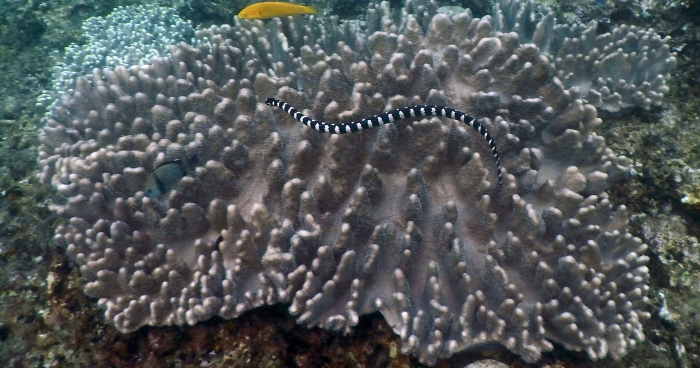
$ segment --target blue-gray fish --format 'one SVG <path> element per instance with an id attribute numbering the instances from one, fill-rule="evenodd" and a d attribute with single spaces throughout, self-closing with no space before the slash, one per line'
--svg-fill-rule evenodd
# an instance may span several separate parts
<path id="1" fill-rule="evenodd" d="M 146 197 L 156 198 L 172 190 L 186 173 L 185 165 L 179 160 L 176 160 L 160 164 L 148 177 L 145 185 L 144 192 Z"/>

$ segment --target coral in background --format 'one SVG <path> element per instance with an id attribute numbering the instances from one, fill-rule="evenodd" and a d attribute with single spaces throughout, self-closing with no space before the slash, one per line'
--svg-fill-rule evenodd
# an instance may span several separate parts
<path id="1" fill-rule="evenodd" d="M 530 1 L 503 0 L 496 3 L 493 13 L 495 31 L 518 33 L 520 43 L 531 42 L 538 46 L 540 51 L 549 57 L 557 71 L 556 76 L 570 92 L 579 94 L 582 99 L 602 110 L 615 113 L 627 108 L 637 106 L 647 109 L 661 104 L 664 94 L 668 93 L 666 82 L 670 77 L 669 73 L 675 64 L 675 54 L 670 51 L 669 43 L 670 37 L 662 38 L 651 29 L 643 30 L 633 26 L 622 26 L 614 28 L 610 33 L 598 34 L 597 24 L 594 20 L 587 25 L 579 24 L 557 24 L 553 13 L 544 8 L 540 9 Z"/>
<path id="2" fill-rule="evenodd" d="M 181 41 L 196 43 L 194 36 L 195 30 L 190 22 L 180 18 L 175 10 L 150 4 L 145 5 L 118 7 L 106 17 L 93 17 L 86 20 L 81 28 L 85 41 L 83 45 L 72 44 L 65 48 L 63 60 L 54 67 L 51 88 L 44 91 L 38 98 L 38 105 L 51 107 L 62 94 L 73 90 L 76 78 L 91 75 L 94 68 L 112 68 L 122 65 L 148 65 L 153 57 L 167 55 L 171 46 Z"/>
<path id="3" fill-rule="evenodd" d="M 56 229 L 56 237 L 80 265 L 87 295 L 98 297 L 107 319 L 124 332 L 146 325 L 194 324 L 216 315 L 232 318 L 260 305 L 286 302 L 300 324 L 348 331 L 357 324 L 359 315 L 380 311 L 403 341 L 402 350 L 431 365 L 438 359 L 494 340 L 531 362 L 556 341 L 569 349 L 586 351 L 591 358 L 619 357 L 644 338 L 640 321 L 650 316 L 645 310 L 648 278 L 646 244 L 626 233 L 626 209 L 612 207 L 605 190 L 626 177 L 628 159 L 614 154 L 594 131 L 601 122 L 595 107 L 579 99 L 580 94 L 557 83 L 555 66 L 532 44 L 520 42 L 518 34 L 496 32 L 491 18 L 475 19 L 468 13 L 438 16 L 433 3 L 416 4 L 408 1 L 401 21 L 393 22 L 386 3 L 370 7 L 365 28 L 353 22 L 281 19 L 216 27 L 199 34 L 211 41 L 211 48 L 179 44 L 168 58 L 155 58 L 150 65 L 94 71 L 92 82 L 79 78 L 74 92 L 63 97 L 41 135 L 40 177 L 69 199 L 52 208 L 70 222 Z M 262 104 L 266 97 L 276 97 L 329 122 L 350 121 L 404 105 L 427 103 L 451 106 L 481 118 L 497 140 L 507 173 L 504 188 L 498 190 L 489 149 L 477 134 L 449 120 L 426 119 L 345 136 L 323 135 Z M 142 190 L 150 170 L 176 158 L 188 163 L 188 172 L 173 191 L 158 199 L 145 198 Z"/>

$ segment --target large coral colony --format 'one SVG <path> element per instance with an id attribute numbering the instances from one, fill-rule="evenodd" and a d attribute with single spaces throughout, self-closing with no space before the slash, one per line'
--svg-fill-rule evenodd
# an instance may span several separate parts
<path id="1" fill-rule="evenodd" d="M 432 3 L 407 1 L 400 15 L 392 14 L 387 3 L 370 5 L 365 21 L 339 21 L 336 17 L 276 18 L 266 22 L 240 20 L 198 32 L 199 45 L 179 44 L 147 65 L 94 70 L 92 77 L 79 79 L 54 107 L 40 136 L 41 180 L 54 185 L 67 201 L 51 206 L 67 222 L 56 229 L 56 238 L 80 267 L 87 294 L 97 298 L 107 320 L 125 333 L 147 325 L 192 325 L 215 316 L 233 318 L 264 304 L 285 303 L 300 324 L 350 332 L 360 316 L 379 310 L 402 341 L 402 351 L 428 363 L 494 341 L 529 361 L 536 361 L 556 343 L 594 358 L 622 356 L 643 339 L 642 322 L 650 316 L 646 310 L 649 275 L 645 244 L 625 231 L 629 216 L 623 206 L 614 208 L 605 190 L 626 178 L 630 160 L 611 151 L 594 129 L 602 123 L 598 109 L 621 113 L 633 106 L 658 105 L 666 90 L 665 79 L 674 59 L 664 39 L 650 31 L 625 26 L 596 36 L 595 25 L 560 25 L 528 3 L 505 1 L 489 16 L 474 19 L 469 11 L 447 16 Z M 338 135 L 316 132 L 264 103 L 268 96 L 285 101 L 317 119 L 332 123 L 348 122 L 393 109 L 422 104 L 449 106 L 474 116 L 492 133 L 503 161 L 503 186 L 499 188 L 490 148 L 481 135 L 457 121 L 438 117 L 419 118 L 351 134 Z M 154 198 L 145 197 L 143 189 L 151 170 L 175 159 L 185 164 L 185 174 L 171 191 Z"/>

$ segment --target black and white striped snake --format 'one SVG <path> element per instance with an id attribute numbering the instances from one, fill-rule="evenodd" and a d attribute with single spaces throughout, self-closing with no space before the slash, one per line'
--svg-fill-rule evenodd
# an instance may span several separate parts
<path id="1" fill-rule="evenodd" d="M 502 186 L 502 172 L 501 161 L 495 141 L 487 129 L 473 118 L 466 114 L 457 110 L 447 107 L 432 105 L 423 105 L 400 108 L 372 116 L 361 120 L 357 122 L 334 124 L 330 124 L 315 120 L 299 112 L 292 106 L 282 101 L 272 98 L 267 98 L 265 102 L 268 105 L 278 107 L 286 112 L 298 121 L 311 128 L 319 132 L 341 134 L 361 131 L 386 124 L 393 123 L 398 120 L 415 117 L 432 116 L 440 116 L 458 120 L 472 127 L 485 138 L 490 147 L 497 166 L 499 187 Z"/>

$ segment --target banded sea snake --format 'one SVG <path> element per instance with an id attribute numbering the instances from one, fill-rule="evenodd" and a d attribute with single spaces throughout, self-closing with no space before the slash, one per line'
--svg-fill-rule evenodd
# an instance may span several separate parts
<path id="1" fill-rule="evenodd" d="M 440 116 L 458 120 L 470 126 L 486 139 L 491 149 L 494 158 L 496 162 L 499 187 L 502 187 L 502 172 L 501 161 L 495 141 L 487 129 L 473 118 L 463 112 L 447 107 L 432 105 L 421 105 L 401 108 L 382 113 L 363 119 L 358 122 L 343 123 L 337 124 L 330 124 L 315 120 L 299 112 L 292 106 L 282 101 L 272 98 L 267 98 L 265 102 L 267 105 L 277 107 L 281 109 L 303 124 L 317 131 L 324 133 L 341 134 L 361 131 L 386 124 L 393 123 L 398 120 L 415 117 L 432 116 Z"/>

